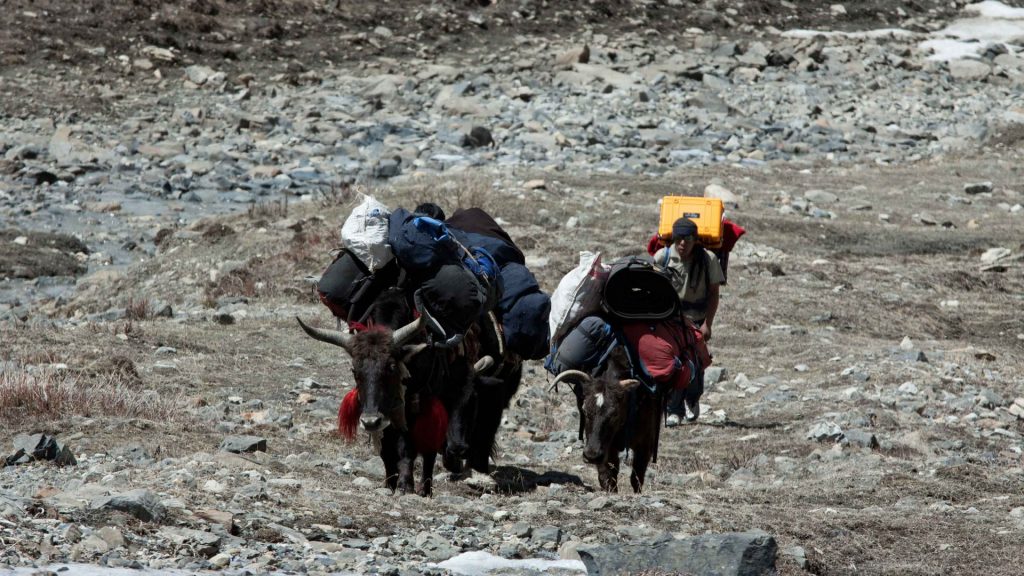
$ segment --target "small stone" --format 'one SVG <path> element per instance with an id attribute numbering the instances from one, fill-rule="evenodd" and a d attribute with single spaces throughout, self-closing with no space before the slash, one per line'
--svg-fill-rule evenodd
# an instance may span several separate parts
<path id="1" fill-rule="evenodd" d="M 555 59 L 555 65 L 561 67 L 567 67 L 577 63 L 585 64 L 589 62 L 590 58 L 590 50 L 588 45 L 582 45 L 584 46 L 574 48 L 560 54 Z"/>
<path id="2" fill-rule="evenodd" d="M 987 63 L 975 60 L 960 58 L 948 62 L 949 72 L 954 80 L 965 81 L 976 81 L 984 79 L 992 72 L 992 68 Z"/>
<path id="3" fill-rule="evenodd" d="M 880 445 L 875 435 L 861 430 L 848 430 L 844 432 L 844 442 L 857 446 L 872 449 L 877 449 Z"/>
<path id="4" fill-rule="evenodd" d="M 966 194 L 973 195 L 985 193 L 989 193 L 993 191 L 993 186 L 992 182 L 985 181 L 987 182 L 973 183 L 965 184 L 963 189 Z"/>
<path id="5" fill-rule="evenodd" d="M 218 553 L 209 559 L 209 562 L 212 567 L 221 569 L 227 567 L 230 563 L 231 559 L 231 555 L 226 553 Z"/>
<path id="6" fill-rule="evenodd" d="M 841 440 L 844 436 L 843 432 L 839 425 L 833 422 L 823 422 L 813 425 L 806 435 L 806 438 L 820 442 L 831 441 L 833 442 Z"/>
<path id="7" fill-rule="evenodd" d="M 704 376 L 704 381 L 705 385 L 714 385 L 724 380 L 727 374 L 725 368 L 720 366 L 712 366 L 705 369 Z"/>
<path id="8" fill-rule="evenodd" d="M 523 188 L 527 190 L 545 190 L 547 185 L 545 180 L 541 179 L 537 179 L 528 181 L 523 184 Z"/>
<path id="9" fill-rule="evenodd" d="M 897 390 L 900 393 L 906 395 L 914 395 L 918 393 L 918 387 L 912 382 L 908 381 L 900 385 Z"/>
<path id="10" fill-rule="evenodd" d="M 220 447 L 221 450 L 234 453 L 253 452 L 260 451 L 267 452 L 267 442 L 265 438 L 254 436 L 230 436 L 225 438 Z"/>
<path id="11" fill-rule="evenodd" d="M 1011 250 L 1003 247 L 997 247 L 986 250 L 982 255 L 981 260 L 983 264 L 993 264 L 1011 255 Z"/>
<path id="12" fill-rule="evenodd" d="M 724 204 L 738 206 L 739 198 L 735 193 L 721 185 L 712 183 L 706 186 L 703 191 L 704 198 L 716 198 L 721 199 Z"/>
<path id="13" fill-rule="evenodd" d="M 194 65 L 186 68 L 185 73 L 187 80 L 192 83 L 200 86 L 207 82 L 215 73 L 213 69 L 207 66 L 199 65 Z"/>
<path id="14" fill-rule="evenodd" d="M 910 336 L 905 336 L 901 342 L 899 346 L 901 350 L 906 351 L 911 351 L 914 349 L 914 345 L 913 341 L 908 337 Z"/>
<path id="15" fill-rule="evenodd" d="M 803 196 L 810 201 L 819 204 L 830 204 L 838 201 L 838 196 L 829 192 L 821 190 L 810 190 Z"/>

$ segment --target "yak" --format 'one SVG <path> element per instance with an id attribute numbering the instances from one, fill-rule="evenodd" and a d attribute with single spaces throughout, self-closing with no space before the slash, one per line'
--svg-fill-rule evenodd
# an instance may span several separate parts
<path id="1" fill-rule="evenodd" d="M 444 467 L 454 473 L 462 473 L 466 465 L 473 470 L 485 474 L 489 472 L 489 460 L 496 451 L 496 439 L 504 411 L 519 388 L 522 376 L 522 359 L 506 347 L 493 314 L 481 319 L 471 332 L 478 344 L 480 360 L 475 366 L 475 373 L 470 393 L 463 404 L 452 415 L 443 458 Z"/>
<path id="2" fill-rule="evenodd" d="M 344 399 L 339 410 L 339 429 L 343 436 L 353 439 L 358 426 L 379 440 L 379 452 L 385 468 L 385 486 L 405 494 L 414 490 L 413 468 L 416 456 L 422 456 L 422 478 L 418 495 L 431 496 L 433 471 L 437 453 L 443 447 L 448 428 L 448 415 L 462 408 L 476 371 L 466 356 L 454 355 L 451 351 L 433 347 L 426 343 L 422 318 L 412 319 L 412 309 L 403 290 L 392 287 L 381 294 L 370 311 L 367 330 L 354 334 L 312 327 L 297 319 L 305 332 L 315 339 L 341 347 L 351 358 L 356 387 Z M 488 359 L 480 361 L 480 367 L 489 363 Z"/>
<path id="3" fill-rule="evenodd" d="M 600 487 L 605 491 L 617 492 L 621 450 L 628 449 L 633 452 L 630 482 L 634 492 L 641 493 L 648 465 L 656 455 L 661 423 L 665 405 L 665 394 L 661 387 L 652 390 L 638 380 L 620 378 L 626 371 L 621 369 L 622 364 L 614 355 L 609 367 L 598 379 L 579 370 L 566 370 L 556 377 L 553 387 L 563 380 L 571 380 L 581 399 L 580 415 L 585 433 L 584 461 L 596 466 Z"/>

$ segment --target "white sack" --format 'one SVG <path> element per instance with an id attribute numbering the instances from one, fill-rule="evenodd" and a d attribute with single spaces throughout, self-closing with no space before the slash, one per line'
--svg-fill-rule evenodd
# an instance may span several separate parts
<path id="1" fill-rule="evenodd" d="M 345 247 L 356 257 L 372 272 L 378 270 L 394 258 L 388 239 L 390 210 L 370 195 L 364 195 L 363 201 L 353 210 L 342 226 L 341 235 Z"/>
<path id="2" fill-rule="evenodd" d="M 551 310 L 549 318 L 549 329 L 552 337 L 563 323 L 574 316 L 581 306 L 583 299 L 595 286 L 599 287 L 598 276 L 603 270 L 600 252 L 581 251 L 579 263 L 577 267 L 565 275 L 551 296 Z"/>

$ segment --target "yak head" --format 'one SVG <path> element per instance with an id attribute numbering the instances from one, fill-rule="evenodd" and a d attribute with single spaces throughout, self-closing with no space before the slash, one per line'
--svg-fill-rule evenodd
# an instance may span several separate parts
<path id="1" fill-rule="evenodd" d="M 467 457 L 470 449 L 470 444 L 476 428 L 478 412 L 481 402 L 487 402 L 487 389 L 499 386 L 501 381 L 497 378 L 481 375 L 494 365 L 494 359 L 490 356 L 485 356 L 478 360 L 472 368 L 471 377 L 471 384 L 465 388 L 465 393 L 454 404 L 454 409 L 450 416 L 446 440 L 445 455 L 449 460 L 462 459 Z"/>
<path id="2" fill-rule="evenodd" d="M 403 379 L 409 375 L 404 365 L 411 357 L 426 348 L 427 344 L 409 344 L 421 330 L 422 320 L 417 319 L 393 331 L 389 328 L 378 326 L 353 335 L 338 331 L 310 327 L 298 319 L 299 323 L 305 332 L 315 339 L 341 347 L 351 358 L 356 387 L 343 401 L 339 415 L 339 425 L 342 433 L 349 438 L 354 437 L 357 414 L 358 425 L 368 432 L 379 432 L 392 423 L 405 428 L 405 402 L 403 390 Z"/>
<path id="3" fill-rule="evenodd" d="M 631 393 L 640 385 L 640 381 L 633 379 L 621 380 L 607 373 L 599 378 L 595 378 L 584 372 L 576 370 L 568 370 L 559 374 L 554 383 L 556 385 L 563 380 L 572 380 L 579 399 L 580 411 L 585 437 L 583 457 L 586 462 L 596 464 L 604 462 L 612 451 L 619 450 L 617 443 L 627 424 L 629 414 Z"/>

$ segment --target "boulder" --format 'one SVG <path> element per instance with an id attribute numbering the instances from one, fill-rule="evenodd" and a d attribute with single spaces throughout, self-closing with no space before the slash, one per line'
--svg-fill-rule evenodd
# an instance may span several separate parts
<path id="1" fill-rule="evenodd" d="M 265 438 L 254 436 L 230 436 L 225 438 L 220 446 L 221 450 L 234 453 L 251 452 L 261 451 L 266 453 L 267 449 L 267 442 Z"/>
<path id="2" fill-rule="evenodd" d="M 689 538 L 657 542 L 650 544 L 617 544 L 583 547 L 577 550 L 590 576 L 646 572 L 665 573 L 699 574 L 703 576 L 757 576 L 775 574 L 777 544 L 772 536 L 759 530 L 740 533 L 707 534 Z"/>
<path id="3" fill-rule="evenodd" d="M 93 509 L 107 509 L 120 511 L 131 515 L 140 520 L 148 522 L 153 521 L 160 522 L 166 514 L 166 510 L 156 495 L 148 490 L 138 489 L 123 493 L 99 498 L 91 504 Z"/>

